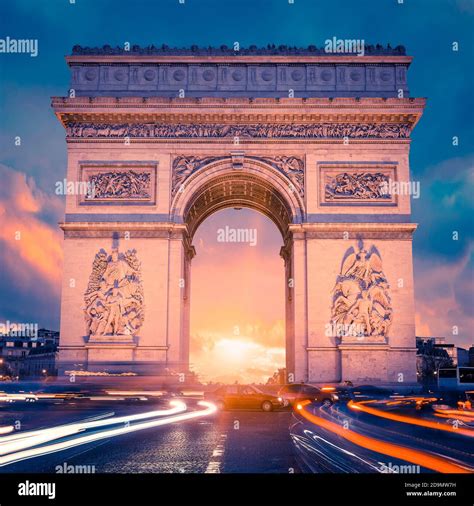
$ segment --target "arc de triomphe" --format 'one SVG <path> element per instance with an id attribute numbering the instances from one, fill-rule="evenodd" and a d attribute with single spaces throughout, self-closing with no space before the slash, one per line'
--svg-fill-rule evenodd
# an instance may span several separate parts
<path id="1" fill-rule="evenodd" d="M 77 45 L 66 59 L 72 73 L 69 97 L 52 98 L 55 114 L 65 128 L 68 153 L 67 179 L 78 190 L 67 196 L 64 223 L 64 279 L 62 289 L 60 361 L 63 368 L 106 368 L 109 363 L 126 368 L 146 366 L 186 370 L 189 362 L 189 332 L 191 265 L 195 251 L 192 244 L 195 229 L 213 212 L 228 207 L 250 207 L 271 218 L 283 235 L 286 284 L 286 356 L 289 379 L 319 382 L 356 381 L 415 381 L 415 340 L 412 236 L 416 226 L 410 220 L 410 196 L 401 190 L 409 181 L 410 134 L 423 112 L 425 99 L 409 98 L 406 76 L 411 60 L 403 48 L 366 47 L 365 55 L 327 54 L 317 49 L 251 48 L 235 53 L 225 47 L 218 49 L 121 48 L 83 48 Z"/>

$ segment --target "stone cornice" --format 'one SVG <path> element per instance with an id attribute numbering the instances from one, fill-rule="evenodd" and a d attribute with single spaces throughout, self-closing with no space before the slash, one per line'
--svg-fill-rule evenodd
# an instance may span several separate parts
<path id="1" fill-rule="evenodd" d="M 109 64 L 130 64 L 135 63 L 139 64 L 148 63 L 224 63 L 283 63 L 296 64 L 311 63 L 318 64 L 322 63 L 331 64 L 359 64 L 363 63 L 374 64 L 385 64 L 383 63 L 410 65 L 413 57 L 404 55 L 368 55 L 360 56 L 352 54 L 298 55 L 242 55 L 228 56 L 220 55 L 212 56 L 212 59 L 203 55 L 191 56 L 193 55 L 139 55 L 135 54 L 121 55 L 110 55 L 100 54 L 98 55 L 78 55 L 66 56 L 65 59 L 69 66 L 73 65 L 94 63 Z"/>
<path id="2" fill-rule="evenodd" d="M 72 122 L 107 123 L 187 123 L 191 124 L 214 123 L 236 124 L 287 123 L 320 123 L 325 122 L 348 123 L 360 122 L 369 123 L 404 123 L 413 128 L 423 113 L 425 102 L 423 98 L 388 99 L 372 98 L 342 98 L 328 99 L 312 98 L 308 99 L 294 98 L 279 99 L 271 98 L 221 98 L 181 99 L 130 97 L 117 98 L 113 97 L 79 97 L 73 98 L 53 97 L 52 106 L 58 118 L 64 126 Z"/>
<path id="3" fill-rule="evenodd" d="M 289 229 L 295 241 L 304 237 L 309 238 L 342 239 L 345 233 L 349 234 L 347 239 L 370 238 L 393 240 L 393 239 L 410 240 L 417 227 L 416 223 L 350 223 L 314 223 L 290 224 Z M 156 237 L 186 240 L 188 229 L 187 225 L 168 222 L 88 222 L 85 214 L 83 222 L 62 222 L 58 224 L 64 232 L 66 237 L 108 237 L 118 233 L 120 235 L 129 232 L 131 237 Z M 377 215 L 373 215 L 375 220 Z"/>
<path id="4" fill-rule="evenodd" d="M 60 108 L 115 108 L 154 108 L 158 109 L 171 108 L 190 108 L 194 107 L 205 108 L 219 108 L 238 107 L 261 108 L 287 107 L 292 108 L 356 108 L 360 109 L 367 108 L 415 108 L 424 107 L 426 99 L 422 98 L 399 98 L 391 97 L 387 98 L 373 97 L 346 97 L 324 98 L 317 97 L 305 98 L 243 97 L 192 97 L 184 98 L 129 96 L 125 97 L 107 96 L 86 96 L 73 98 L 67 97 L 52 97 L 52 105 L 55 109 Z"/>
<path id="5" fill-rule="evenodd" d="M 190 260 L 195 256 L 196 252 L 194 247 L 191 243 L 187 225 L 168 222 L 92 222 L 85 221 L 81 222 L 60 222 L 59 225 L 64 232 L 64 237 L 69 239 L 76 238 L 127 238 L 143 239 L 156 238 L 182 241 L 187 259 Z M 84 215 L 84 220 L 87 220 L 87 215 Z"/>
<path id="6" fill-rule="evenodd" d="M 294 241 L 304 237 L 308 238 L 325 239 L 337 239 L 346 238 L 347 240 L 364 239 L 411 240 L 414 233 L 418 225 L 414 223 L 372 223 L 314 223 L 292 224 L 288 228 L 293 233 Z M 374 221 L 378 216 L 374 213 Z"/>
<path id="7" fill-rule="evenodd" d="M 87 214 L 84 214 L 84 222 L 60 222 L 59 226 L 64 231 L 65 237 L 107 236 L 115 234 L 119 234 L 128 232 L 136 237 L 156 237 L 181 238 L 187 231 L 186 225 L 167 222 L 93 222 L 87 221 Z"/>

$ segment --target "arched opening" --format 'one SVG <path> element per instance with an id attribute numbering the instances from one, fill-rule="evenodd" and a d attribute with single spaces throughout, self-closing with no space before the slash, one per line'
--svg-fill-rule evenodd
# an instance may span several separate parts
<path id="1" fill-rule="evenodd" d="M 285 295 L 284 260 L 278 255 L 283 242 L 281 234 L 272 222 L 263 214 L 248 208 L 235 209 L 229 208 L 217 212 L 205 219 L 195 232 L 193 243 L 197 254 L 192 261 L 190 332 L 190 369 L 198 374 L 199 379 L 204 382 L 241 383 L 266 383 L 269 378 L 284 374 L 285 364 Z"/>
<path id="2" fill-rule="evenodd" d="M 184 339 L 191 354 L 191 365 L 203 380 L 218 381 L 263 382 L 270 376 L 284 378 L 294 359 L 292 288 L 288 282 L 292 275 L 292 239 L 289 224 L 302 222 L 301 203 L 288 178 L 283 174 L 264 164 L 246 164 L 238 170 L 226 161 L 204 168 L 189 177 L 181 194 L 176 196 L 173 207 L 175 218 L 186 225 L 189 249 L 185 270 L 190 288 L 184 311 L 187 328 Z M 242 281 L 247 276 L 248 290 Z M 191 259 L 195 253 L 202 258 Z"/>

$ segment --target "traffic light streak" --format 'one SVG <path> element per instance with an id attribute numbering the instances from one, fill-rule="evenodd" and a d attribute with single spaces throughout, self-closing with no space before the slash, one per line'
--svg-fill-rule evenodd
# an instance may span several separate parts
<path id="1" fill-rule="evenodd" d="M 442 458 L 422 451 L 408 448 L 376 439 L 372 437 L 364 436 L 349 429 L 346 429 L 335 423 L 318 416 L 309 413 L 305 408 L 311 401 L 303 401 L 297 405 L 296 410 L 307 420 L 361 447 L 399 459 L 404 460 L 435 471 L 443 473 L 471 473 L 473 470 Z"/>

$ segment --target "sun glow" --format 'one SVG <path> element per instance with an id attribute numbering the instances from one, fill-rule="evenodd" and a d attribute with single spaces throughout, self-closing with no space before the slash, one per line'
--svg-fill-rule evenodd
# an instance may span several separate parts
<path id="1" fill-rule="evenodd" d="M 228 383 L 237 381 L 241 383 L 264 382 L 279 368 L 285 367 L 285 351 L 283 347 L 267 347 L 247 337 L 214 336 L 209 338 L 208 343 L 198 354 L 194 354 L 192 365 L 195 370 L 200 373 L 200 378 L 204 381 L 210 381 Z"/>
<path id="2" fill-rule="evenodd" d="M 238 339 L 225 338 L 218 341 L 215 346 L 216 354 L 221 358 L 230 364 L 235 363 L 240 364 L 259 347 L 256 343 L 249 341 Z"/>

